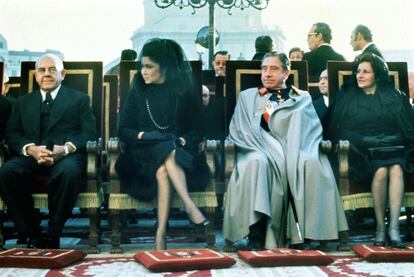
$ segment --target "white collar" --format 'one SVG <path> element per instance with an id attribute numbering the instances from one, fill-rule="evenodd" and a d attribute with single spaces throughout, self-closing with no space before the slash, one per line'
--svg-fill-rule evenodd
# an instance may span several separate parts
<path id="1" fill-rule="evenodd" d="M 361 52 L 366 51 L 364 50 L 375 43 L 372 42 L 370 42 L 366 44 L 364 48 L 363 46 L 363 50 L 362 48 Z"/>
<path id="2" fill-rule="evenodd" d="M 322 46 L 327 46 L 331 47 L 332 46 L 328 43 L 324 43 L 320 44 L 317 48 L 318 48 Z"/>
<path id="3" fill-rule="evenodd" d="M 51 96 L 53 100 L 55 99 L 61 86 L 60 84 L 58 87 L 51 92 Z M 45 100 L 46 96 L 46 92 L 41 89 L 40 91 L 42 96 L 42 103 Z"/>
<path id="4" fill-rule="evenodd" d="M 322 95 L 323 97 L 324 102 L 327 107 L 329 106 L 329 97 L 325 95 Z"/>

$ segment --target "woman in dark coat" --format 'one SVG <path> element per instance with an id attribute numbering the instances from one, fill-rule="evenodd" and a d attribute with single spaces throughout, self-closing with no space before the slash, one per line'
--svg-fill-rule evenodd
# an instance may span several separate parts
<path id="1" fill-rule="evenodd" d="M 339 93 L 335 102 L 328 116 L 329 120 L 327 132 L 329 138 L 334 140 L 343 139 L 349 140 L 351 144 L 349 155 L 350 173 L 351 180 L 358 183 L 370 180 L 377 226 L 376 231 L 375 245 L 383 247 L 386 243 L 385 209 L 388 197 L 390 212 L 390 216 L 388 232 L 391 246 L 404 248 L 405 246 L 400 237 L 399 226 L 399 219 L 402 200 L 404 192 L 404 170 L 412 172 L 412 165 L 409 161 L 408 156 L 412 151 L 414 144 L 413 124 L 414 116 L 407 97 L 401 92 L 395 89 L 389 79 L 389 70 L 383 59 L 373 54 L 368 53 L 358 57 L 354 63 L 354 69 L 352 77 Z"/>
<path id="2" fill-rule="evenodd" d="M 139 57 L 138 68 L 139 72 L 135 78 L 133 86 L 121 111 L 119 127 L 119 137 L 127 145 L 125 153 L 121 154 L 116 164 L 116 169 L 120 177 L 122 189 L 129 194 L 142 201 L 150 201 L 157 195 L 158 221 L 155 244 L 155 250 L 166 249 L 165 237 L 170 206 L 171 186 L 175 189 L 182 201 L 191 220 L 197 227 L 202 228 L 210 223 L 196 206 L 190 197 L 187 188 L 187 179 L 192 176 L 197 175 L 197 185 L 204 187 L 209 182 L 210 174 L 204 155 L 199 149 L 201 141 L 199 114 L 201 103 L 193 89 L 191 69 L 180 46 L 174 40 L 162 39 L 151 39 L 144 45 Z"/>

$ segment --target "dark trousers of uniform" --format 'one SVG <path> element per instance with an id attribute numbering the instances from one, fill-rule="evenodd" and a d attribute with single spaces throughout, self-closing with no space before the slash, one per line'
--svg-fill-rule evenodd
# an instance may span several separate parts
<path id="1" fill-rule="evenodd" d="M 58 237 L 61 235 L 63 228 L 65 222 L 70 215 L 78 195 L 85 183 L 86 169 L 86 155 L 77 153 L 65 157 L 52 166 L 39 165 L 32 157 L 20 156 L 16 156 L 7 161 L 0 169 L 0 195 L 5 203 L 9 212 L 15 220 L 16 229 L 19 234 L 26 235 L 30 237 L 36 237 L 40 235 L 40 221 L 33 206 L 33 199 L 31 195 L 33 191 L 35 177 L 46 176 L 47 180 L 48 206 L 50 219 L 49 224 L 48 236 L 53 237 Z"/>

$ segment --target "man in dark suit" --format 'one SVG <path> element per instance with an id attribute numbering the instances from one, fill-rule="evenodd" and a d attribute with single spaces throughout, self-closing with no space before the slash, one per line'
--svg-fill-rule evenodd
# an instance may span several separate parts
<path id="1" fill-rule="evenodd" d="M 0 143 L 2 142 L 4 138 L 7 121 L 9 117 L 11 110 L 12 105 L 11 104 L 10 100 L 9 100 L 4 96 L 0 94 Z"/>
<path id="2" fill-rule="evenodd" d="M 371 53 L 383 58 L 383 57 L 381 52 L 373 42 L 372 39 L 372 34 L 370 30 L 367 26 L 361 24 L 356 26 L 351 35 L 351 38 L 350 43 L 354 51 L 358 51 L 361 50 L 361 55 L 367 53 Z"/>
<path id="3" fill-rule="evenodd" d="M 75 201 L 84 183 L 86 172 L 86 141 L 95 139 L 96 133 L 96 124 L 90 105 L 90 100 L 87 94 L 65 87 L 61 83 L 65 76 L 65 72 L 62 61 L 56 55 L 46 54 L 39 59 L 36 63 L 35 77 L 40 89 L 19 98 L 14 104 L 6 132 L 6 141 L 12 150 L 16 154 L 0 168 L 0 194 L 15 221 L 16 229 L 20 235 L 29 237 L 27 248 L 59 248 L 59 239 L 65 222 L 74 207 Z M 45 238 L 41 237 L 40 221 L 35 214 L 31 192 L 35 176 L 47 176 L 48 204 L 50 218 L 48 232 Z"/>
<path id="4" fill-rule="evenodd" d="M 319 118 L 322 123 L 323 121 L 329 104 L 328 93 L 328 75 L 327 70 L 323 70 L 319 78 L 319 90 L 322 96 L 313 101 L 313 104 Z"/>
<path id="5" fill-rule="evenodd" d="M 332 37 L 331 30 L 328 24 L 319 22 L 312 25 L 312 26 L 307 36 L 307 40 L 309 48 L 311 51 L 304 54 L 302 59 L 308 61 L 308 66 L 309 78 L 311 82 L 317 82 L 318 79 L 322 71 L 326 69 L 327 61 L 331 60 L 344 61 L 344 57 L 340 54 L 334 51 L 330 44 Z"/>

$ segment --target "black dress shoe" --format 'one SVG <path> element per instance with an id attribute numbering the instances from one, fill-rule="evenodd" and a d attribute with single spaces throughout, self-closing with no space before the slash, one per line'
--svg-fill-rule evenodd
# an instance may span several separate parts
<path id="1" fill-rule="evenodd" d="M 256 239 L 250 239 L 245 249 L 245 250 L 252 251 L 258 251 L 265 250 L 264 245 L 260 240 Z"/>
<path id="2" fill-rule="evenodd" d="M 203 222 L 196 224 L 194 224 L 195 228 L 195 232 L 204 232 L 206 228 L 210 223 L 211 222 L 207 219 L 206 218 Z"/>
<path id="3" fill-rule="evenodd" d="M 405 249 L 406 247 L 405 243 L 400 240 L 390 240 L 389 242 L 389 246 L 393 248 Z"/>
<path id="4" fill-rule="evenodd" d="M 313 248 L 309 243 L 303 242 L 305 243 L 294 244 L 290 245 L 289 248 L 299 250 L 313 250 Z"/>
<path id="5" fill-rule="evenodd" d="M 60 237 L 50 237 L 46 238 L 46 240 L 45 247 L 43 248 L 52 249 L 59 249 L 60 247 Z"/>
<path id="6" fill-rule="evenodd" d="M 385 247 L 386 246 L 386 242 L 384 241 L 374 241 L 373 245 L 376 246 L 381 247 Z"/>
<path id="7" fill-rule="evenodd" d="M 27 242 L 27 244 L 26 248 L 37 248 L 38 240 L 38 238 L 29 238 Z"/>

